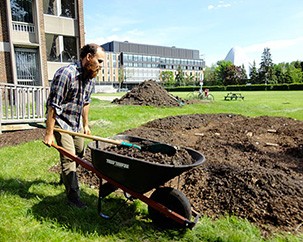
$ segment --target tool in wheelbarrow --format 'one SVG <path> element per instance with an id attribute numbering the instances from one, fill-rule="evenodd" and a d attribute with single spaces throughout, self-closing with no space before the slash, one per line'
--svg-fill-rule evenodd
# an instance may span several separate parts
<path id="1" fill-rule="evenodd" d="M 85 138 L 93 140 L 98 141 L 104 142 L 112 144 L 135 148 L 142 151 L 146 151 L 154 153 L 161 153 L 166 154 L 170 156 L 174 155 L 176 152 L 176 148 L 172 146 L 165 144 L 157 142 L 158 143 L 151 143 L 146 140 L 144 144 L 140 145 L 122 140 L 112 139 L 100 137 L 99 136 L 89 135 L 81 133 L 70 131 L 54 127 L 54 131 L 56 131 L 62 133 L 70 134 L 71 135 Z M 40 128 L 47 128 L 43 125 L 37 124 L 30 124 L 33 126 Z"/>
<path id="2" fill-rule="evenodd" d="M 185 104 L 182 100 L 177 97 L 174 96 L 168 92 L 168 95 L 173 99 L 180 105 L 178 106 L 184 106 Z"/>
<path id="3" fill-rule="evenodd" d="M 95 173 L 100 180 L 100 185 L 98 203 L 101 204 L 102 197 L 100 192 L 102 189 L 102 178 L 114 187 L 122 190 L 133 198 L 138 199 L 147 204 L 149 215 L 153 223 L 160 227 L 165 228 L 174 229 L 193 228 L 199 219 L 199 214 L 192 209 L 189 201 L 182 192 L 174 188 L 164 186 L 169 180 L 195 167 L 202 165 L 205 160 L 204 156 L 199 152 L 189 148 L 183 147 L 194 160 L 193 164 L 181 165 L 175 166 L 155 163 L 144 160 L 117 154 L 104 149 L 110 145 L 105 142 L 97 141 L 87 144 L 91 151 L 92 163 L 78 157 L 65 150 L 61 147 L 54 144 L 52 146 L 56 148 L 61 154 L 67 156 L 86 169 Z M 128 142 L 147 141 L 151 143 L 158 143 L 158 142 L 125 135 L 118 135 L 113 138 L 127 140 Z M 103 215 L 102 208 L 98 205 L 98 209 L 99 215 Z M 149 191 L 153 192 L 149 198 L 145 194 Z M 191 215 L 195 215 L 193 220 Z"/>

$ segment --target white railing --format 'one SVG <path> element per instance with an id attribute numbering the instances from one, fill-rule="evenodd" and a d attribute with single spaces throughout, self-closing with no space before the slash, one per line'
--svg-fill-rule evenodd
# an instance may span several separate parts
<path id="1" fill-rule="evenodd" d="M 13 26 L 13 30 L 15 31 L 24 32 L 35 33 L 35 28 L 34 24 L 20 22 L 16 22 L 14 20 L 12 24 Z"/>
<path id="2" fill-rule="evenodd" d="M 3 124 L 23 124 L 35 122 L 41 122 L 45 121 L 45 112 L 46 110 L 45 105 L 49 92 L 49 87 L 33 86 L 17 85 L 0 83 L 0 132 L 1 134 Z"/>

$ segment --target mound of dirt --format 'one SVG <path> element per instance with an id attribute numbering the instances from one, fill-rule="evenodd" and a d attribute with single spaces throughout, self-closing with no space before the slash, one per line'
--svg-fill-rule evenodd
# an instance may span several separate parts
<path id="1" fill-rule="evenodd" d="M 225 114 L 215 115 L 196 114 L 196 115 L 175 116 L 152 121 L 138 128 L 126 131 L 125 134 L 154 140 L 180 146 L 190 147 L 204 154 L 207 161 L 204 165 L 181 175 L 180 189 L 189 199 L 194 208 L 202 214 L 216 218 L 225 214 L 232 214 L 249 220 L 257 225 L 265 231 L 281 230 L 294 232 L 299 231 L 303 232 L 302 224 L 303 216 L 303 122 L 287 118 L 265 117 L 250 118 L 238 115 Z"/>
<path id="2" fill-rule="evenodd" d="M 184 173 L 180 176 L 179 183 L 177 178 L 167 184 L 182 191 L 190 201 L 194 209 L 202 214 L 215 218 L 227 214 L 231 214 L 247 219 L 261 228 L 265 233 L 280 231 L 303 232 L 303 139 L 303 122 L 288 118 L 274 117 L 261 117 L 251 118 L 239 115 L 227 114 L 196 114 L 192 115 L 174 116 L 155 120 L 135 129 L 127 130 L 123 134 L 130 135 L 183 147 L 189 147 L 202 153 L 206 158 L 206 162 L 201 166 Z M 26 142 L 32 139 L 42 138 L 42 130 L 36 129 L 31 131 L 18 132 L 17 139 L 6 139 L 14 133 L 4 133 L 0 135 L 0 148 L 4 145 L 15 145 L 19 142 Z M 96 176 L 80 167 L 79 172 L 80 182 L 98 188 L 99 182 Z M 90 161 L 89 151 L 86 157 Z"/>
<path id="3" fill-rule="evenodd" d="M 184 102 L 183 100 L 170 94 L 161 86 L 155 81 L 151 80 L 148 80 L 141 83 L 123 96 L 120 99 L 116 98 L 111 102 L 115 104 L 130 105 L 155 106 L 156 107 L 166 107 L 181 106 Z"/>

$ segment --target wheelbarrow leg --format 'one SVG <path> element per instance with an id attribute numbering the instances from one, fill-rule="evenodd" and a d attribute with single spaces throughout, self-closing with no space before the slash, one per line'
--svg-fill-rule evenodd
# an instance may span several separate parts
<path id="1" fill-rule="evenodd" d="M 98 199 L 98 212 L 99 216 L 105 219 L 110 219 L 110 216 L 107 215 L 102 212 L 101 213 L 102 207 L 102 199 L 100 196 Z"/>
<path id="2" fill-rule="evenodd" d="M 111 217 L 101 212 L 102 208 L 102 199 L 103 199 L 110 194 L 116 190 L 117 190 L 117 188 L 108 182 L 105 182 L 103 185 L 102 183 L 102 179 L 100 178 L 99 190 L 98 205 L 98 212 L 99 216 L 103 218 L 108 219 Z"/>
<path id="3" fill-rule="evenodd" d="M 104 198 L 113 192 L 117 190 L 117 188 L 115 186 L 108 182 L 106 182 L 103 184 L 102 184 L 103 182 L 100 182 L 99 191 L 99 197 Z"/>

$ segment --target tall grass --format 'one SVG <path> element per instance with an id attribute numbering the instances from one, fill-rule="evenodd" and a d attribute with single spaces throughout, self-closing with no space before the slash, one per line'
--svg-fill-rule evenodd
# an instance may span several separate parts
<path id="1" fill-rule="evenodd" d="M 245 220 L 230 215 L 214 221 L 206 217 L 202 217 L 193 229 L 183 233 L 174 231 L 159 231 L 153 227 L 147 215 L 147 206 L 140 201 L 128 202 L 122 208 L 116 216 L 109 220 L 100 219 L 97 214 L 97 189 L 82 185 L 81 194 L 84 201 L 90 206 L 84 210 L 67 207 L 65 200 L 64 187 L 57 184 L 59 179 L 58 174 L 48 171 L 51 167 L 58 163 L 58 152 L 52 148 L 48 148 L 39 141 L 32 141 L 18 146 L 0 148 L 0 241 L 303 241 L 303 235 L 277 234 L 266 239 L 261 236 L 260 230 Z M 302 91 L 292 92 L 241 92 L 245 97 L 244 101 L 224 101 L 224 92 L 214 92 L 215 102 L 211 103 L 203 103 L 171 108 L 163 108 L 140 106 L 122 106 L 114 105 L 107 101 L 100 101 L 96 97 L 101 95 L 95 95 L 91 107 L 90 117 L 93 134 L 105 137 L 139 126 L 151 120 L 173 115 L 181 115 L 197 113 L 235 113 L 253 117 L 262 115 L 290 117 L 303 120 L 302 104 L 303 99 Z M 110 214 L 125 203 L 125 198 L 117 193 L 110 196 L 104 201 L 104 212 Z M 186 93 L 174 93 L 172 94 L 185 97 Z"/>

